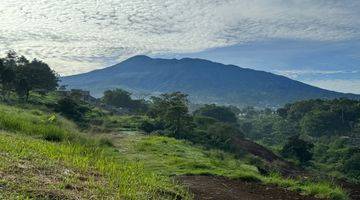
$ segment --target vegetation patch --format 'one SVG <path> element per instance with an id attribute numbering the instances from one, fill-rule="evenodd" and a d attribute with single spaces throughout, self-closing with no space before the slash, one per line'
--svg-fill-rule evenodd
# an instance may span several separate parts
<path id="1" fill-rule="evenodd" d="M 320 198 L 337 199 L 342 200 L 348 198 L 347 194 L 340 188 L 326 182 L 315 182 L 292 179 L 288 179 L 276 174 L 271 174 L 268 176 L 264 176 L 259 173 L 256 167 L 250 164 L 252 157 L 245 157 L 241 160 L 235 158 L 232 154 L 217 150 L 204 149 L 203 147 L 195 145 L 189 142 L 161 136 L 148 136 L 130 135 L 114 142 L 119 148 L 123 155 L 130 160 L 143 162 L 146 170 L 155 171 L 168 176 L 177 175 L 209 175 L 222 176 L 234 179 L 240 179 L 246 181 L 253 181 L 265 184 L 275 185 L 299 192 L 305 195 L 315 196 Z"/>
<path id="2" fill-rule="evenodd" d="M 176 183 L 167 177 L 145 170 L 142 164 L 124 159 L 111 147 L 111 143 L 105 139 L 91 139 L 75 130 L 75 125 L 57 116 L 53 120 L 53 115 L 44 113 L 39 110 L 29 110 L 0 105 L 0 128 L 8 132 L 0 132 L 0 153 L 5 159 L 0 159 L 0 187 L 0 197 L 7 199 L 25 199 L 29 198 L 40 199 L 87 199 L 95 197 L 110 199 L 175 199 L 180 197 L 184 199 L 190 199 L 188 192 Z"/>

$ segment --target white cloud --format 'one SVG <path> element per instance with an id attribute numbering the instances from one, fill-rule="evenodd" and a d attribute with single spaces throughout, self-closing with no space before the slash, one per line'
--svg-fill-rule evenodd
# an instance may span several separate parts
<path id="1" fill-rule="evenodd" d="M 13 48 L 22 54 L 43 59 L 50 64 L 61 74 L 71 74 L 87 71 L 113 63 L 135 54 L 175 53 L 200 51 L 205 49 L 243 43 L 260 40 L 279 38 L 324 41 L 334 41 L 354 39 L 360 39 L 360 2 L 356 0 L 347 0 L 341 1 L 329 0 L 204 0 L 63 0 L 1 0 L 0 7 L 0 52 Z"/>
<path id="2" fill-rule="evenodd" d="M 321 75 L 319 76 L 328 75 L 337 75 L 342 74 L 346 75 L 351 74 L 355 74 L 359 73 L 359 71 L 353 70 L 354 71 L 335 70 L 273 70 L 274 73 L 277 74 L 289 77 L 290 78 L 295 79 L 299 78 L 306 79 L 307 76 L 312 76 Z"/>
<path id="3" fill-rule="evenodd" d="M 322 88 L 334 91 L 337 91 L 347 93 L 351 93 L 360 94 L 360 80 L 349 80 L 339 79 L 335 79 L 333 80 L 317 80 L 305 81 L 306 83 Z"/>

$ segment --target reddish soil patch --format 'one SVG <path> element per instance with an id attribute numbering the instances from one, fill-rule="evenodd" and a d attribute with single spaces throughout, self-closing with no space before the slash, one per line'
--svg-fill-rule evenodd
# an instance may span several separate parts
<path id="1" fill-rule="evenodd" d="M 254 142 L 246 139 L 240 138 L 234 138 L 233 141 L 234 146 L 236 149 L 245 151 L 251 154 L 261 158 L 265 160 L 268 164 L 268 167 L 272 168 L 272 167 L 277 169 L 280 170 L 281 174 L 285 176 L 292 177 L 301 176 L 305 174 L 307 174 L 301 168 L 297 167 L 278 156 L 270 150 L 265 147 Z M 262 170 L 267 171 L 267 168 Z"/>
<path id="2" fill-rule="evenodd" d="M 231 180 L 223 177 L 205 176 L 182 176 L 177 178 L 190 189 L 189 190 L 193 193 L 196 200 L 272 200 L 313 200 L 317 199 L 313 197 L 303 196 L 295 192 L 290 191 L 285 189 L 274 186 L 263 185 L 259 183 L 246 182 L 239 180 Z"/>
<path id="3" fill-rule="evenodd" d="M 253 155 L 260 157 L 269 162 L 272 162 L 278 160 L 282 160 L 282 159 L 270 150 L 261 145 L 258 144 L 249 140 L 240 138 L 235 138 L 234 140 L 234 144 L 240 149 L 242 149 Z"/>

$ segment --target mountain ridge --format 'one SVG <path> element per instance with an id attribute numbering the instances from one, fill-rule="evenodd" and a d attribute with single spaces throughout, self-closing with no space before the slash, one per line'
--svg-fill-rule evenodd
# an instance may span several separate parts
<path id="1" fill-rule="evenodd" d="M 118 64 L 105 68 L 81 74 L 64 77 L 61 78 L 62 84 L 66 84 L 71 88 L 77 88 L 88 90 L 95 96 L 100 97 L 103 91 L 118 87 L 126 89 L 136 94 L 147 94 L 151 95 L 166 92 L 180 91 L 189 94 L 191 100 L 196 103 L 207 103 L 230 104 L 245 106 L 275 107 L 299 100 L 303 100 L 313 98 L 344 98 L 360 99 L 360 95 L 332 91 L 319 88 L 282 76 L 263 71 L 240 67 L 233 65 L 226 65 L 219 63 L 197 58 L 167 59 L 157 58 L 153 58 L 143 55 L 139 55 L 130 58 Z"/>

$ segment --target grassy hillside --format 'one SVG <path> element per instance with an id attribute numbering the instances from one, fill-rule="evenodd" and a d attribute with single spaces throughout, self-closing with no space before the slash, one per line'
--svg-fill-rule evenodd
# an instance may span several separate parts
<path id="1" fill-rule="evenodd" d="M 340 188 L 325 181 L 321 181 L 301 180 L 284 178 L 277 174 L 261 175 L 254 165 L 254 157 L 247 155 L 240 159 L 235 158 L 232 154 L 217 150 L 208 150 L 185 141 L 178 140 L 171 138 L 159 136 L 126 135 L 115 140 L 115 144 L 123 155 L 130 160 L 143 162 L 146 170 L 157 172 L 161 174 L 169 176 L 180 175 L 209 175 L 222 176 L 235 179 L 258 182 L 260 184 L 266 184 L 275 185 L 286 188 L 290 190 L 297 191 L 305 195 L 315 196 L 319 198 L 338 199 L 348 199 L 347 194 Z"/>
<path id="2" fill-rule="evenodd" d="M 27 109 L 22 109 L 0 105 L 0 128 L 5 131 L 0 131 L 0 153 L 3 159 L 0 160 L 0 195 L 1 199 L 85 199 L 175 199 L 178 195 L 190 200 L 190 195 L 181 187 L 168 178 L 143 169 L 142 165 L 135 162 L 126 161 L 115 152 L 113 148 L 106 146 L 107 142 L 101 139 L 90 139 L 77 131 L 72 123 L 56 115 L 45 113 L 39 110 Z"/>
<path id="3" fill-rule="evenodd" d="M 211 150 L 180 140 L 156 135 L 146 136 L 134 131 L 122 131 L 126 130 L 133 130 L 141 117 L 121 116 L 103 116 L 106 137 L 102 137 L 92 134 L 79 132 L 75 124 L 46 109 L 39 110 L 36 106 L 21 106 L 23 108 L 0 105 L 0 153 L 3 159 L 0 160 L 0 199 L 7 199 L 167 199 L 192 199 L 192 195 L 182 186 L 174 180 L 173 176 L 178 175 L 198 174 L 214 175 L 266 184 L 276 185 L 306 194 L 322 198 L 341 199 L 347 199 L 346 193 L 339 188 L 327 183 L 316 183 L 305 180 L 297 180 L 287 179 L 275 174 L 265 176 L 260 174 L 255 165 L 257 161 L 254 157 L 245 155 L 240 159 L 235 158 L 232 154 L 217 150 Z"/>

